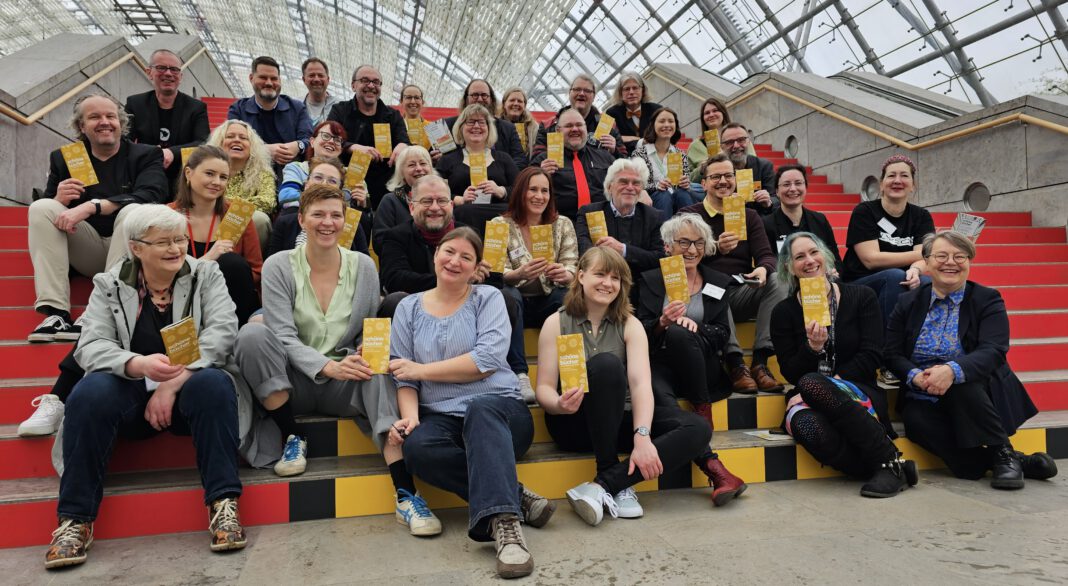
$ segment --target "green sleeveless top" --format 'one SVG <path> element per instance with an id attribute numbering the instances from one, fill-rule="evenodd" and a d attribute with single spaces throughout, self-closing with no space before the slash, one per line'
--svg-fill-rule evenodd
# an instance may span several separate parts
<path id="1" fill-rule="evenodd" d="M 619 324 L 607 319 L 603 319 L 596 337 L 593 333 L 591 323 L 587 317 L 577 318 L 569 315 L 562 306 L 559 311 L 560 335 L 582 334 L 585 353 L 587 360 L 600 353 L 609 353 L 615 355 L 626 365 L 626 349 L 624 339 L 624 332 L 625 324 Z"/>

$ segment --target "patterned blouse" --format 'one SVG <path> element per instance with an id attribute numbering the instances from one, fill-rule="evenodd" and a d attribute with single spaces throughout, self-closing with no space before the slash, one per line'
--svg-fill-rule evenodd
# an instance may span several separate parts
<path id="1" fill-rule="evenodd" d="M 938 397 L 924 393 L 913 386 L 913 378 L 925 368 L 941 364 L 949 365 L 954 373 L 954 384 L 965 383 L 965 376 L 962 369 L 953 359 L 963 355 L 964 351 L 959 338 L 959 320 L 960 306 L 966 290 L 962 288 L 943 298 L 939 298 L 933 290 L 929 310 L 919 334 L 911 359 L 918 367 L 909 371 L 907 381 L 910 391 L 910 396 L 936 402 Z"/>
<path id="2" fill-rule="evenodd" d="M 230 200 L 239 199 L 254 204 L 258 210 L 268 215 L 272 215 L 278 202 L 274 175 L 270 172 L 262 173 L 254 191 L 249 191 L 244 188 L 244 170 L 230 176 L 226 191 L 226 198 Z"/>
<path id="3" fill-rule="evenodd" d="M 566 216 L 560 215 L 552 225 L 553 239 L 553 250 L 555 254 L 555 262 L 560 264 L 574 275 L 577 271 L 577 264 L 579 256 L 577 238 L 573 223 Z M 506 222 L 510 226 L 505 265 L 505 271 L 514 270 L 533 259 L 527 248 L 521 232 L 517 224 L 509 217 L 501 217 L 493 218 L 492 222 Z M 541 295 L 549 295 L 555 286 L 544 274 L 539 277 Z M 531 290 L 536 288 L 531 281 L 521 281 L 515 286 L 526 294 L 535 294 Z"/>

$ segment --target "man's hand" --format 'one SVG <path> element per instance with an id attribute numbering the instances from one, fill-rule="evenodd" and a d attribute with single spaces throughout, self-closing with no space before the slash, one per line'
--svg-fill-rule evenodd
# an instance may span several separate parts
<path id="1" fill-rule="evenodd" d="M 74 178 L 70 178 L 60 182 L 57 186 L 57 190 L 54 199 L 65 206 L 69 206 L 70 203 L 80 198 L 85 191 L 85 186 L 83 182 Z"/>
<path id="2" fill-rule="evenodd" d="M 271 155 L 273 161 L 277 164 L 284 165 L 294 160 L 299 152 L 298 143 L 294 141 L 295 142 L 270 144 L 266 145 Z"/>
<path id="3" fill-rule="evenodd" d="M 376 148 L 363 145 L 356 144 L 352 144 L 349 148 L 349 152 L 365 152 L 371 155 L 373 162 L 380 162 L 382 159 L 382 155 Z"/>
<path id="4" fill-rule="evenodd" d="M 611 134 L 607 134 L 599 138 L 598 141 L 601 147 L 609 151 L 614 151 L 616 148 L 616 139 Z"/>
<path id="5" fill-rule="evenodd" d="M 601 238 L 597 241 L 596 246 L 610 248 L 622 255 L 625 248 L 624 244 L 613 237 L 609 236 L 606 236 Z"/>
<path id="6" fill-rule="evenodd" d="M 732 232 L 722 232 L 717 240 L 717 244 L 718 254 L 728 254 L 738 247 L 739 241 L 737 235 Z"/>
<path id="7" fill-rule="evenodd" d="M 163 166 L 166 170 L 174 161 L 174 155 L 172 151 L 168 148 L 162 148 L 163 162 Z"/>
<path id="8" fill-rule="evenodd" d="M 555 160 L 548 158 L 542 160 L 540 164 L 541 169 L 550 175 L 556 172 L 559 168 L 559 166 Z"/>
<path id="9" fill-rule="evenodd" d="M 766 285 L 767 279 L 767 271 L 765 267 L 758 267 L 751 272 L 743 275 L 744 278 L 749 279 L 755 279 L 759 281 L 759 283 L 749 286 L 753 288 L 760 288 Z"/>
<path id="10" fill-rule="evenodd" d="M 59 230 L 71 233 L 75 232 L 78 224 L 95 214 L 95 205 L 91 203 L 87 202 L 63 212 L 56 218 L 54 224 Z"/>

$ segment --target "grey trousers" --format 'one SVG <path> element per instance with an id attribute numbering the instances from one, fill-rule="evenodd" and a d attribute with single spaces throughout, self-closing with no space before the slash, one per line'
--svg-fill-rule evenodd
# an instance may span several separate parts
<path id="1" fill-rule="evenodd" d="M 289 401 L 295 415 L 316 413 L 341 417 L 351 417 L 364 434 L 369 435 L 379 449 L 383 448 L 390 428 L 399 418 L 396 388 L 390 375 L 373 375 L 369 381 L 342 381 L 326 378 L 316 381 L 297 371 L 289 364 L 284 345 L 263 323 L 247 323 L 239 332 L 235 345 L 235 356 L 242 375 L 251 387 L 254 396 L 262 401 L 274 392 L 287 391 L 290 396 Z"/>
<path id="2" fill-rule="evenodd" d="M 731 333 L 726 350 L 726 354 L 742 352 L 736 336 L 736 322 L 756 318 L 756 329 L 753 350 L 762 349 L 773 350 L 770 332 L 770 320 L 775 306 L 786 297 L 786 291 L 772 273 L 767 280 L 764 286 L 756 289 L 747 285 L 733 286 L 728 289 L 727 296 L 731 313 Z"/>

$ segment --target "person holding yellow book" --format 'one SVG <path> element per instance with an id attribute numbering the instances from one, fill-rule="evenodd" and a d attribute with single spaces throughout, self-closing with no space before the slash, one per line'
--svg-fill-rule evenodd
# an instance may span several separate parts
<path id="1" fill-rule="evenodd" d="M 307 233 L 301 228 L 297 207 L 290 211 L 283 210 L 274 223 L 267 255 L 271 256 L 282 251 L 290 250 L 307 241 Z M 342 189 L 343 197 L 349 194 L 343 189 L 345 170 L 338 158 L 314 156 L 307 163 L 309 171 L 301 192 L 314 185 L 328 185 Z M 368 230 L 371 222 L 362 216 L 350 249 L 368 254 Z M 353 204 L 350 199 L 346 204 Z"/>
<path id="2" fill-rule="evenodd" d="M 861 495 L 877 498 L 894 496 L 917 482 L 916 465 L 903 459 L 892 440 L 897 437 L 890 420 L 885 391 L 876 383 L 876 371 L 883 360 L 883 322 L 875 294 L 865 286 L 835 282 L 830 277 L 834 258 L 824 242 L 810 232 L 796 232 L 787 236 L 778 257 L 777 279 L 790 294 L 775 307 L 772 319 L 772 337 L 783 375 L 794 387 L 787 395 L 787 405 L 783 425 L 787 432 L 817 460 L 850 476 L 868 480 L 861 488 Z M 815 295 L 806 290 L 802 279 L 810 279 L 817 285 Z M 828 315 L 830 325 L 821 325 L 812 313 Z"/>
<path id="3" fill-rule="evenodd" d="M 640 321 L 632 315 L 628 299 L 632 278 L 626 261 L 612 249 L 597 246 L 584 253 L 562 307 L 545 321 L 539 336 L 537 398 L 545 413 L 546 425 L 557 446 L 566 451 L 594 452 L 597 472 L 593 479 L 568 490 L 566 495 L 575 513 L 593 527 L 602 521 L 606 512 L 610 517 L 637 518 L 645 514 L 632 487 L 644 480 L 651 480 L 680 467 L 708 449 L 712 429 L 697 416 L 676 406 L 655 404 L 651 382 L 648 339 Z M 557 336 L 581 335 L 589 392 L 578 387 L 560 388 Z M 630 457 L 620 462 L 619 452 L 630 452 Z"/>
<path id="4" fill-rule="evenodd" d="M 411 209 L 411 195 L 412 187 L 417 179 L 429 174 L 437 175 L 429 151 L 421 146 L 413 144 L 397 158 L 393 174 L 386 186 L 390 191 L 382 200 L 375 211 L 371 236 L 372 244 L 376 253 L 381 253 L 383 234 L 388 230 L 407 223 L 412 218 Z"/>
<path id="5" fill-rule="evenodd" d="M 780 204 L 776 194 L 775 171 L 773 163 L 766 159 L 759 158 L 754 154 L 750 154 L 751 144 L 749 131 L 744 125 L 737 123 L 730 123 L 723 126 L 720 135 L 721 152 L 728 156 L 734 167 L 736 173 L 745 170 L 751 171 L 754 189 L 750 197 L 747 197 L 747 207 L 756 211 L 763 216 L 769 215 Z"/>
<path id="6" fill-rule="evenodd" d="M 212 551 L 240 549 L 247 543 L 237 509 L 243 486 L 238 474 L 239 454 L 255 465 L 264 465 L 253 430 L 255 417 L 248 388 L 230 358 L 238 327 L 234 307 L 218 264 L 186 256 L 188 222 L 183 214 L 156 203 L 132 209 L 125 222 L 129 256 L 110 270 L 97 274 L 86 312 L 85 328 L 74 355 L 88 373 L 73 387 L 62 426 L 61 467 L 57 513 L 59 524 L 45 558 L 46 569 L 85 563 L 103 493 L 102 485 L 116 438 L 148 438 L 166 430 L 178 435 L 191 435 L 204 496 Z M 193 320 L 200 358 L 188 364 L 171 363 L 161 330 L 186 318 Z"/>
<path id="7" fill-rule="evenodd" d="M 502 95 L 499 117 L 510 122 L 514 125 L 522 147 L 528 162 L 532 156 L 539 132 L 543 129 L 543 125 L 535 119 L 527 108 L 527 96 L 525 90 L 517 86 L 505 90 Z"/>
<path id="8" fill-rule="evenodd" d="M 636 145 L 632 157 L 645 163 L 648 169 L 648 181 L 645 187 L 654 207 L 660 211 L 661 218 L 666 220 L 681 208 L 694 204 L 698 200 L 690 191 L 690 161 L 675 145 L 682 138 L 677 115 L 672 109 L 664 107 L 656 111 L 652 117 L 652 122 Z"/>
<path id="9" fill-rule="evenodd" d="M 613 105 L 604 113 L 614 118 L 619 132 L 624 145 L 630 153 L 634 152 L 638 141 L 643 137 L 654 118 L 654 114 L 663 106 L 651 100 L 650 91 L 641 75 L 635 71 L 624 71 L 612 97 Z"/>
<path id="10" fill-rule="evenodd" d="M 253 203 L 257 209 L 253 217 L 253 222 L 260 240 L 261 250 L 266 249 L 270 239 L 271 227 L 271 217 L 277 205 L 277 196 L 275 178 L 270 156 L 262 139 L 249 124 L 240 120 L 228 120 L 214 129 L 207 143 L 220 148 L 227 153 L 230 163 L 230 176 L 225 197 L 229 200 L 238 199 Z"/>

